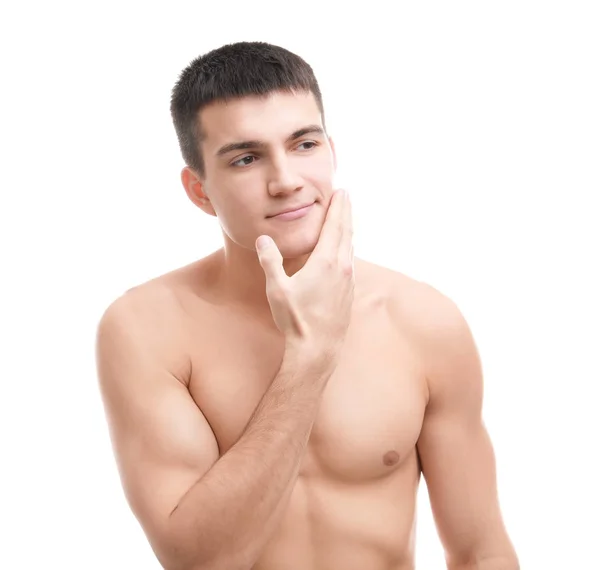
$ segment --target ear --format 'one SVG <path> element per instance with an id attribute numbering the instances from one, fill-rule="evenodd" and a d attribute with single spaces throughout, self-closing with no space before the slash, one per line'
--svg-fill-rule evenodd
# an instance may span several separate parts
<path id="1" fill-rule="evenodd" d="M 206 213 L 216 217 L 216 213 L 208 197 L 204 191 L 204 182 L 191 167 L 185 166 L 181 172 L 181 180 L 188 197 L 193 203 Z"/>
<path id="2" fill-rule="evenodd" d="M 330 135 L 328 138 L 332 151 L 333 158 L 334 164 L 334 172 L 337 171 L 337 157 L 334 143 L 333 139 Z"/>

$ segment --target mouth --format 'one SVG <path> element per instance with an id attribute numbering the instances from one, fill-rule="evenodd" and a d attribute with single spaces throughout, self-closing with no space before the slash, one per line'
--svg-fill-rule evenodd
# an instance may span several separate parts
<path id="1" fill-rule="evenodd" d="M 315 203 L 313 202 L 308 204 L 291 210 L 287 210 L 278 214 L 272 216 L 268 216 L 269 219 L 286 220 L 291 220 L 299 218 L 304 216 L 311 210 Z"/>

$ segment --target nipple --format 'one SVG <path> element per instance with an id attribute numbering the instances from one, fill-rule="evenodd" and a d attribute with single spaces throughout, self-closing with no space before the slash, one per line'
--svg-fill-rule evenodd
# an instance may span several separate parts
<path id="1" fill-rule="evenodd" d="M 391 450 L 393 451 L 389 451 L 384 455 L 383 459 L 383 463 L 387 466 L 392 466 L 396 464 L 399 460 L 399 454 L 395 451 Z"/>

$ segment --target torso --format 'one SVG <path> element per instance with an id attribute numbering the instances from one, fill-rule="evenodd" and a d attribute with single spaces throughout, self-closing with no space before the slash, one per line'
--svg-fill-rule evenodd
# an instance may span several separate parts
<path id="1" fill-rule="evenodd" d="M 326 388 L 291 498 L 282 521 L 254 569 L 259 570 L 294 570 L 343 568 L 347 570 L 406 570 L 414 568 L 415 509 L 420 470 L 416 447 L 426 406 L 427 390 L 409 318 L 398 300 L 398 287 L 404 287 L 407 296 L 416 282 L 391 270 L 356 259 L 356 292 L 352 318 L 340 362 Z M 177 296 L 192 324 L 193 345 L 188 390 L 210 424 L 222 455 L 236 442 L 279 367 L 283 352 L 283 340 L 277 329 L 229 307 L 211 304 L 198 297 L 196 288 L 189 286 L 193 279 L 197 281 L 201 262 L 162 277 L 163 282 L 177 289 Z"/>

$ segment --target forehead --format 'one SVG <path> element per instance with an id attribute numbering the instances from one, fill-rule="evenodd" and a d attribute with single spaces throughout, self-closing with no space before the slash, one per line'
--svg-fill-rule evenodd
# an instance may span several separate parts
<path id="1" fill-rule="evenodd" d="M 214 148 L 233 141 L 248 139 L 257 139 L 264 140 L 286 138 L 290 133 L 307 124 L 315 124 L 322 125 L 322 118 L 316 101 L 312 93 L 283 93 L 275 92 L 264 97 L 250 96 L 226 102 L 221 101 L 210 104 L 201 111 L 200 115 L 205 147 Z"/>

